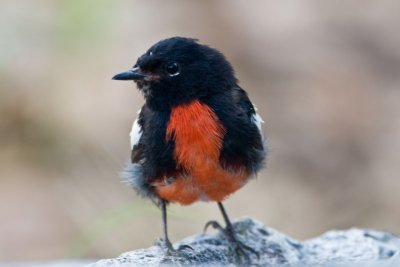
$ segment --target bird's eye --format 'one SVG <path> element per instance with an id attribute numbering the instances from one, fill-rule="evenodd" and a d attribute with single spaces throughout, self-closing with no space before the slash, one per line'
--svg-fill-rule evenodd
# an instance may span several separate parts
<path id="1" fill-rule="evenodd" d="M 174 63 L 170 63 L 166 65 L 165 69 L 167 73 L 170 77 L 176 76 L 180 74 L 180 69 L 178 63 L 172 62 Z"/>

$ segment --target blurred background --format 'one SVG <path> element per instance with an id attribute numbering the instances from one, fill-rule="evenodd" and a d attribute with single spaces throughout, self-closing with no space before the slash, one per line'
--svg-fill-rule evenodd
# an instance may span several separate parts
<path id="1" fill-rule="evenodd" d="M 0 261 L 16 261 L 67 258 L 100 258 L 117 256 L 122 252 L 152 245 L 155 238 L 161 235 L 161 214 L 149 201 L 138 198 L 132 190 L 123 184 L 118 174 L 130 155 L 129 132 L 137 111 L 143 103 L 143 98 L 132 83 L 111 81 L 113 75 L 132 66 L 138 57 L 156 41 L 175 35 L 193 37 L 222 51 L 234 66 L 242 87 L 246 89 L 265 121 L 264 128 L 269 140 L 270 152 L 267 167 L 258 177 L 225 202 L 231 218 L 250 216 L 297 239 L 307 239 L 333 228 L 365 227 L 390 230 L 400 234 L 400 36 L 397 31 L 400 24 L 400 2 L 395 0 L 379 1 L 251 1 L 179 1 L 37 0 L 1 0 L 0 8 Z M 170 206 L 170 236 L 173 242 L 202 230 L 205 222 L 211 219 L 222 219 L 215 203 L 199 203 L 188 207 Z"/>

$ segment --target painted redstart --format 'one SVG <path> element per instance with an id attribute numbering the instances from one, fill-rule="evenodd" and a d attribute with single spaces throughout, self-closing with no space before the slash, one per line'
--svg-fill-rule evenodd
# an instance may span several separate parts
<path id="1" fill-rule="evenodd" d="M 157 42 L 146 53 L 139 57 L 132 69 L 114 76 L 113 80 L 133 80 L 144 96 L 145 102 L 132 126 L 131 137 L 131 163 L 124 169 L 124 177 L 128 182 L 140 195 L 151 199 L 162 209 L 163 239 L 161 244 L 169 254 L 176 252 L 168 238 L 166 205 L 171 202 L 187 205 L 200 200 L 217 202 L 226 224 L 225 229 L 215 221 L 207 222 L 206 227 L 210 225 L 222 231 L 230 241 L 241 251 L 252 250 L 237 240 L 230 221 L 221 202 L 241 187 L 261 169 L 266 155 L 261 129 L 262 119 L 257 113 L 246 92 L 239 86 L 232 67 L 221 52 L 200 43 L 194 39 L 179 37 L 174 37 Z"/>

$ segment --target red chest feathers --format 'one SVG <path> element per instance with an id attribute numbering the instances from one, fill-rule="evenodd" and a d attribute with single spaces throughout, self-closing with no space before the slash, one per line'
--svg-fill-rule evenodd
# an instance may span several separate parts
<path id="1" fill-rule="evenodd" d="M 245 168 L 231 171 L 222 168 L 219 161 L 225 130 L 223 126 L 216 115 L 210 107 L 197 101 L 194 101 L 189 104 L 178 106 L 172 109 L 167 129 L 166 139 L 175 141 L 174 158 L 177 164 L 177 171 L 174 177 L 166 177 L 153 184 L 156 188 L 156 193 L 162 198 L 171 202 L 178 202 L 182 204 L 189 204 L 200 199 L 205 200 L 221 201 L 227 196 L 243 186 L 249 175 Z"/>

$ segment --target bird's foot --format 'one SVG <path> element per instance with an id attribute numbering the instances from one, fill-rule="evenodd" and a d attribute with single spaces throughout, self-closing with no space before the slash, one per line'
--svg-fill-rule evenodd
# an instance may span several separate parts
<path id="1" fill-rule="evenodd" d="M 172 244 L 168 239 L 166 240 L 159 238 L 160 239 L 156 239 L 155 244 L 156 245 L 161 248 L 164 252 L 165 256 L 185 257 L 188 254 L 184 251 L 190 250 L 192 251 L 194 250 L 191 246 L 187 245 L 181 245 L 176 249 L 174 248 Z"/>
<path id="2" fill-rule="evenodd" d="M 224 228 L 216 221 L 210 221 L 208 222 L 207 222 L 204 228 L 204 232 L 206 232 L 207 228 L 210 227 L 210 226 L 219 231 L 227 238 L 231 247 L 234 251 L 235 252 L 236 260 L 238 265 L 251 266 L 256 265 L 258 265 L 252 262 L 250 254 L 256 255 L 256 256 L 259 261 L 260 256 L 258 252 L 254 249 L 248 246 L 242 242 L 238 240 L 236 236 L 232 227 L 232 226 Z"/>

